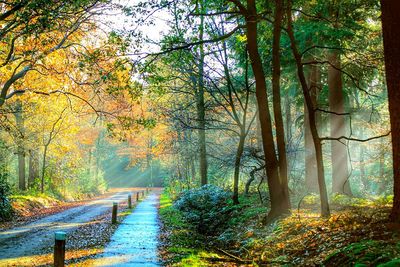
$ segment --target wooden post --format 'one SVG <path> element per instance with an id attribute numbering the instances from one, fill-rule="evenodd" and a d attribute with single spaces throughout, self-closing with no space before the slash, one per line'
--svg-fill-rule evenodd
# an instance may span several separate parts
<path id="1" fill-rule="evenodd" d="M 65 255 L 65 247 L 66 237 L 66 233 L 61 231 L 57 231 L 59 232 L 55 232 L 54 254 L 54 266 L 57 267 L 64 267 Z"/>
<path id="2" fill-rule="evenodd" d="M 146 187 L 146 194 L 150 193 L 149 192 L 149 188 L 147 187 Z"/>
<path id="3" fill-rule="evenodd" d="M 118 203 L 116 202 L 113 203 L 112 214 L 112 224 L 116 224 L 117 220 L 117 215 Z"/>
<path id="4" fill-rule="evenodd" d="M 136 201 L 139 201 L 139 192 L 137 192 L 136 195 Z"/>
<path id="5" fill-rule="evenodd" d="M 142 197 L 144 197 L 145 193 L 146 192 L 142 191 Z"/>
<path id="6" fill-rule="evenodd" d="M 131 193 L 130 195 L 129 193 L 128 198 L 128 208 L 131 209 L 132 207 Z"/>

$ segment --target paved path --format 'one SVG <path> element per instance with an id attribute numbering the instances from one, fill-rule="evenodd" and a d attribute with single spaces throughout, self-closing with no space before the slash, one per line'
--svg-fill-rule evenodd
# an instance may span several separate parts
<path id="1" fill-rule="evenodd" d="M 92 201 L 85 205 L 65 210 L 59 213 L 48 216 L 31 223 L 18 227 L 2 231 L 0 231 L 0 267 L 2 264 L 3 260 L 19 258 L 20 257 L 40 254 L 50 247 L 52 249 L 54 242 L 54 231 L 64 231 L 68 233 L 78 227 L 91 221 L 96 217 L 106 212 L 110 211 L 113 202 L 126 201 L 129 191 L 123 191 L 117 193 L 112 196 Z"/>
<path id="2" fill-rule="evenodd" d="M 104 252 L 97 261 L 97 266 L 125 266 L 152 267 L 161 266 L 158 259 L 157 250 L 159 229 L 158 218 L 158 211 L 157 206 L 159 202 L 159 192 L 154 192 L 137 205 L 133 212 L 125 218 L 112 237 L 110 242 L 106 247 Z"/>

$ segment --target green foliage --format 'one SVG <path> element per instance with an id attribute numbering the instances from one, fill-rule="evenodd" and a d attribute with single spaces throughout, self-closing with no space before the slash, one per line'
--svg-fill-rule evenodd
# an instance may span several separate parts
<path id="1" fill-rule="evenodd" d="M 328 256 L 325 262 L 327 264 L 335 264 L 338 266 L 345 266 L 349 265 L 360 266 L 398 266 L 399 260 L 391 260 L 398 255 L 398 248 L 397 248 L 389 243 L 382 241 L 369 240 L 365 240 L 356 243 L 352 243 L 340 250 Z"/>
<path id="2" fill-rule="evenodd" d="M 80 194 L 89 195 L 96 195 L 101 193 L 105 190 L 106 184 L 102 173 L 98 173 L 97 177 L 93 177 L 93 174 L 92 174 L 85 172 L 77 179 L 77 187 Z"/>
<path id="3" fill-rule="evenodd" d="M 229 205 L 230 195 L 229 193 L 214 185 L 205 185 L 199 188 L 188 190 L 182 193 L 173 206 L 180 211 L 181 211 L 186 221 L 190 223 L 196 230 L 198 232 L 205 235 L 214 235 L 218 233 L 223 229 L 232 210 L 231 206 Z"/>
<path id="4" fill-rule="evenodd" d="M 378 267 L 396 267 L 400 266 L 400 258 L 396 259 L 394 259 L 386 263 L 380 264 L 379 263 Z"/>
<path id="5" fill-rule="evenodd" d="M 10 202 L 9 197 L 11 190 L 10 186 L 7 181 L 8 173 L 4 168 L 1 168 L 0 173 L 0 221 L 4 221 L 9 220 L 12 218 L 13 214 L 14 213 Z"/>
<path id="6" fill-rule="evenodd" d="M 319 203 L 320 199 L 318 194 L 313 193 L 311 194 L 310 194 L 304 197 L 303 200 L 304 204 L 309 205 L 315 205 Z"/>
<path id="7" fill-rule="evenodd" d="M 393 203 L 393 197 L 395 196 L 391 195 L 387 195 L 389 196 L 380 196 L 375 199 L 375 203 L 378 205 L 386 206 L 387 205 L 392 205 Z"/>

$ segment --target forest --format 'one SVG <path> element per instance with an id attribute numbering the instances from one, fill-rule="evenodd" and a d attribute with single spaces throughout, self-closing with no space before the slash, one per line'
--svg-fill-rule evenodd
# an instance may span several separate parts
<path id="1" fill-rule="evenodd" d="M 52 266 L 53 232 L 61 229 L 67 234 L 65 264 L 69 266 L 142 266 L 143 261 L 153 266 L 400 266 L 400 16 L 400 3 L 393 0 L 105 0 L 3 0 L 0 6 L 0 266 Z M 121 231 L 136 232 L 128 226 L 145 222 L 152 224 L 143 230 L 145 255 L 133 249 L 128 238 L 122 239 L 128 249 L 108 252 Z M 117 223 L 110 223 L 112 205 L 118 201 Z M 28 236 L 45 240 L 39 250 L 27 240 Z M 100 265 L 103 260 L 115 261 L 116 255 L 128 255 L 129 260 Z M 18 244 L 28 244 L 20 253 L 14 251 Z M 66 226 L 43 225 L 41 220 Z M 150 210 L 148 216 L 141 213 Z"/>

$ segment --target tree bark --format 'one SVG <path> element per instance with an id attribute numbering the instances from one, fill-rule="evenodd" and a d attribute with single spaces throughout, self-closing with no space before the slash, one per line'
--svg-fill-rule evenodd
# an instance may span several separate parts
<path id="1" fill-rule="evenodd" d="M 352 195 L 349 178 L 347 146 L 338 140 L 331 140 L 332 182 L 332 192 L 341 194 Z M 330 63 L 328 70 L 329 105 L 331 112 L 342 114 L 344 113 L 344 102 L 342 81 L 340 56 L 336 49 L 333 51 L 329 52 L 328 59 Z M 330 135 L 334 138 L 342 136 L 346 136 L 345 123 L 345 119 L 344 115 L 339 115 L 331 113 L 330 116 Z"/>
<path id="2" fill-rule="evenodd" d="M 241 128 L 238 145 L 235 158 L 234 179 L 234 188 L 233 195 L 232 199 L 234 204 L 239 204 L 239 198 L 238 200 L 239 190 L 239 180 L 240 170 L 241 158 L 243 154 L 246 135 L 244 127 L 245 126 L 241 127 Z"/>
<path id="3" fill-rule="evenodd" d="M 48 144 L 44 146 L 44 149 L 42 161 L 42 170 L 41 179 L 41 183 L 40 190 L 41 188 L 41 193 L 44 193 L 45 176 L 46 163 L 46 159 L 47 155 L 48 147 L 49 144 Z"/>
<path id="4" fill-rule="evenodd" d="M 20 133 L 20 138 L 17 139 L 18 144 L 17 144 L 18 166 L 18 175 L 19 179 L 18 188 L 23 191 L 26 190 L 26 163 L 25 158 L 24 137 L 24 121 L 22 111 L 22 103 L 19 99 L 16 102 L 16 109 L 15 114 L 16 124 L 17 128 Z"/>
<path id="5" fill-rule="evenodd" d="M 28 187 L 32 189 L 35 183 L 35 179 L 39 178 L 39 158 L 38 151 L 35 149 L 31 149 L 29 155 L 29 168 L 28 183 Z"/>
<path id="6" fill-rule="evenodd" d="M 385 172 L 385 155 L 386 153 L 384 145 L 384 139 L 382 139 L 380 140 L 380 144 L 381 150 L 380 148 L 379 165 L 379 178 L 378 189 L 377 191 L 378 195 L 384 194 L 386 190 L 387 186 L 387 184 Z"/>
<path id="7" fill-rule="evenodd" d="M 290 205 L 289 197 L 285 188 L 281 183 L 281 180 L 279 176 L 279 164 L 275 153 L 276 153 L 272 128 L 271 117 L 268 105 L 267 86 L 266 87 L 265 75 L 260 55 L 258 51 L 257 20 L 258 19 L 255 0 L 247 0 L 247 5 L 246 24 L 247 30 L 246 34 L 248 51 L 251 64 L 255 79 L 256 87 L 256 97 L 258 105 L 258 111 L 261 129 L 261 134 L 263 142 L 263 147 L 266 163 L 266 169 L 268 180 L 269 192 L 271 205 L 271 209 L 267 217 L 267 220 L 272 220 L 284 214 L 289 213 Z"/>
<path id="8" fill-rule="evenodd" d="M 274 121 L 275 119 L 276 136 L 278 152 L 279 174 L 280 182 L 285 195 L 289 196 L 288 181 L 287 156 L 286 148 L 285 135 L 282 112 L 281 104 L 280 87 L 281 66 L 280 57 L 280 48 L 281 30 L 283 15 L 283 0 L 275 0 L 275 11 L 274 18 L 273 35 L 272 58 L 272 83 L 273 101 Z"/>
<path id="9" fill-rule="evenodd" d="M 206 136 L 205 129 L 206 125 L 205 114 L 204 88 L 204 60 L 205 56 L 204 49 L 204 44 L 200 44 L 200 51 L 198 65 L 198 86 L 196 94 L 197 114 L 198 125 L 199 145 L 199 168 L 201 183 L 202 186 L 208 183 L 207 170 L 208 166 L 207 162 L 206 147 Z M 204 16 L 201 14 L 200 18 L 199 41 L 202 41 L 204 37 Z M 203 15 L 204 9 L 204 2 L 200 0 L 201 4 L 200 10 Z"/>
<path id="10" fill-rule="evenodd" d="M 305 181 L 306 187 L 308 192 L 318 192 L 318 182 L 317 165 L 315 153 L 315 149 L 312 135 L 310 127 L 309 114 L 306 103 L 304 103 L 304 136 L 305 158 Z M 313 106 L 313 108 L 317 108 L 317 93 L 320 86 L 320 74 L 319 67 L 315 65 L 311 65 L 310 68 L 308 80 L 309 92 Z M 316 124 L 318 124 L 318 120 L 316 115 Z"/>
<path id="11" fill-rule="evenodd" d="M 393 164 L 394 196 L 393 205 L 390 216 L 391 221 L 400 222 L 400 104 L 400 37 L 400 21 L 398 17 L 400 13 L 400 5 L 397 1 L 381 0 L 381 15 L 383 34 L 384 53 L 386 78 L 387 83 L 389 110 L 390 116 L 392 143 Z"/>

